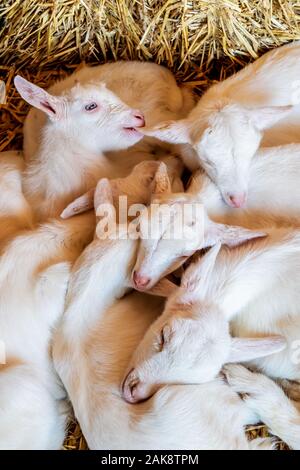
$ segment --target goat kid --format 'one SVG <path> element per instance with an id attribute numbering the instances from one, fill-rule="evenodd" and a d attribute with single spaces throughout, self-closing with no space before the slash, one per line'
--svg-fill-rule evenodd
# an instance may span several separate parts
<path id="1" fill-rule="evenodd" d="M 94 67 L 86 66 L 82 67 L 66 78 L 56 83 L 49 88 L 48 93 L 57 97 L 62 96 L 78 85 L 85 87 L 92 84 L 99 88 L 105 82 L 107 88 L 131 108 L 140 110 L 143 114 L 148 125 L 152 126 L 166 119 L 178 119 L 186 116 L 194 104 L 194 99 L 188 88 L 178 86 L 172 73 L 164 67 L 153 63 L 132 61 L 119 61 Z M 46 123 L 46 114 L 33 107 L 26 118 L 24 130 L 24 151 L 26 160 L 33 158 L 38 150 L 43 128 Z"/>
<path id="2" fill-rule="evenodd" d="M 44 112 L 48 118 L 42 130 L 41 143 L 37 152 L 32 159 L 28 161 L 23 183 L 25 194 L 36 213 L 38 220 L 44 220 L 50 217 L 57 217 L 66 205 L 77 196 L 94 186 L 99 178 L 103 175 L 109 175 L 112 170 L 110 163 L 104 155 L 103 151 L 122 149 L 130 146 L 142 138 L 138 128 L 144 125 L 144 117 L 140 112 L 130 108 L 121 101 L 116 95 L 106 88 L 104 84 L 82 86 L 78 84 L 63 96 L 54 96 L 20 77 L 15 77 L 15 85 L 22 97 L 32 105 Z"/>
<path id="3" fill-rule="evenodd" d="M 211 87 L 204 95 L 186 119 L 162 123 L 152 129 L 145 129 L 144 133 L 171 143 L 190 144 L 194 150 L 189 153 L 189 159 L 184 162 L 194 171 L 200 164 L 219 188 L 226 203 L 232 207 L 239 208 L 245 205 L 248 193 L 250 162 L 260 145 L 264 132 L 269 129 L 264 145 L 275 145 L 299 142 L 300 100 L 299 72 L 300 42 L 298 41 L 269 52 L 228 79 Z"/>
<path id="4" fill-rule="evenodd" d="M 0 366 L 0 394 L 2 407 L 0 413 L 0 449 L 59 449 L 65 436 L 66 412 L 64 396 L 53 368 L 49 352 L 52 330 L 63 309 L 65 292 L 69 273 L 69 264 L 76 258 L 83 247 L 83 240 L 91 237 L 93 229 L 87 223 L 89 216 L 83 216 L 80 223 L 72 221 L 52 223 L 33 230 L 33 218 L 31 210 L 22 192 L 22 173 L 25 163 L 20 152 L 4 152 L 0 159 L 0 215 L 1 237 L 0 282 L 0 338 L 3 355 Z"/>
<path id="5" fill-rule="evenodd" d="M 152 206 L 141 215 L 141 236 L 136 265 L 134 269 L 137 275 L 149 281 L 144 286 L 144 290 L 151 288 L 163 277 L 195 252 L 199 247 L 203 247 L 203 232 L 206 247 L 222 240 L 225 244 L 234 245 L 235 233 L 231 226 L 232 224 L 262 231 L 266 228 L 276 226 L 294 227 L 299 225 L 299 215 L 300 193 L 299 181 L 300 169 L 300 145 L 292 144 L 276 148 L 261 149 L 252 161 L 250 168 L 250 181 L 248 201 L 245 207 L 239 210 L 229 207 L 224 201 L 218 188 L 204 172 L 196 172 L 192 177 L 187 192 L 175 194 L 171 192 L 170 186 L 166 183 L 164 192 L 155 195 Z M 153 233 L 151 239 L 142 235 L 148 226 L 152 226 L 161 213 L 161 208 L 165 208 L 165 212 L 172 211 L 172 218 L 167 219 L 164 225 L 155 224 L 160 229 Z M 172 240 L 167 239 L 166 234 L 175 232 L 175 227 L 182 227 L 182 236 Z M 190 211 L 184 211 L 184 207 L 190 207 Z M 205 217 L 206 211 L 209 218 Z M 240 242 L 237 237 L 236 243 Z M 199 208 L 204 210 L 199 212 Z"/>
<path id="6" fill-rule="evenodd" d="M 155 297 L 147 298 L 140 293 L 133 293 L 121 299 L 131 285 L 131 272 L 134 261 L 137 241 L 126 237 L 128 228 L 119 226 L 120 239 L 105 238 L 98 225 L 95 239 L 80 256 L 73 269 L 68 290 L 65 313 L 55 335 L 53 353 L 55 366 L 66 388 L 85 437 L 91 449 L 177 449 L 250 449 L 273 448 L 273 441 L 259 439 L 249 443 L 244 432 L 245 424 L 257 421 L 256 415 L 246 407 L 242 400 L 219 378 L 208 384 L 197 386 L 174 386 L 163 389 L 153 398 L 135 408 L 123 401 L 119 385 L 131 355 L 144 333 L 163 308 L 162 300 Z M 106 179 L 98 183 L 95 193 L 96 213 L 101 204 L 114 204 L 113 188 Z M 165 181 L 162 163 L 154 178 L 156 191 Z"/>
<path id="7" fill-rule="evenodd" d="M 114 177 L 126 176 L 136 164 L 145 159 L 152 160 L 160 149 L 157 145 L 151 146 L 143 144 L 137 148 L 133 145 L 142 139 L 141 128 L 145 123 L 144 112 L 148 122 L 157 123 L 165 116 L 177 119 L 186 115 L 193 105 L 193 99 L 186 89 L 178 87 L 172 74 L 166 69 L 157 65 L 134 62 L 120 62 L 97 67 L 85 67 L 64 80 L 52 86 L 49 93 L 19 77 L 15 78 L 15 84 L 22 97 L 34 107 L 27 117 L 24 128 L 24 145 L 27 168 L 24 179 L 24 185 L 26 196 L 34 207 L 38 221 L 52 217 L 57 217 L 67 204 L 81 194 L 95 186 L 100 177 Z M 133 147 L 127 152 L 120 151 L 129 147 Z M 143 112 L 137 111 L 136 107 L 141 108 Z"/>
<path id="8" fill-rule="evenodd" d="M 299 255 L 300 243 L 299 231 L 281 228 L 270 230 L 269 236 L 263 240 L 250 242 L 234 249 L 230 249 L 216 245 L 201 259 L 189 267 L 183 276 L 180 288 L 167 286 L 168 300 L 164 312 L 149 329 L 133 356 L 128 367 L 129 371 L 123 383 L 124 397 L 127 401 L 134 403 L 151 396 L 162 384 L 179 383 L 202 383 L 215 377 L 225 363 L 230 362 L 249 361 L 272 377 L 300 380 L 300 368 L 296 346 L 299 341 L 300 333 L 298 276 L 300 261 Z M 288 424 L 292 413 L 288 413 L 282 420 Z M 232 333 L 237 336 L 231 339 L 229 324 L 230 320 Z"/>

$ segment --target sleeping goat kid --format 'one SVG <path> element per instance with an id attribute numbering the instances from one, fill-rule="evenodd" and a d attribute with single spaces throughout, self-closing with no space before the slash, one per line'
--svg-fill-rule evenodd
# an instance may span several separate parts
<path id="1" fill-rule="evenodd" d="M 244 360 L 256 352 L 255 348 L 270 348 L 282 350 L 282 338 L 256 340 L 230 339 L 229 319 L 233 316 L 256 295 L 256 281 L 260 287 L 257 291 L 257 296 L 263 289 L 261 278 L 270 267 L 266 263 L 272 254 L 267 251 L 260 253 L 253 246 L 251 252 L 248 246 L 232 249 L 224 248 L 222 253 L 226 254 L 226 262 L 219 261 L 218 266 L 214 268 L 216 258 L 222 245 L 216 244 L 205 256 L 192 264 L 183 275 L 180 288 L 165 279 L 167 291 L 169 297 L 164 312 L 146 334 L 133 357 L 129 369 L 133 368 L 126 380 L 124 388 L 126 398 L 133 402 L 150 396 L 157 386 L 163 383 L 202 383 L 214 378 L 219 372 L 224 363 Z M 261 268 L 261 277 L 259 269 L 264 260 L 265 264 Z M 288 254 L 285 250 L 280 259 Z M 130 382 L 135 383 L 134 387 L 130 386 Z"/>
<path id="2" fill-rule="evenodd" d="M 300 116 L 300 86 L 299 82 L 300 70 L 300 42 L 298 41 L 269 52 L 241 71 L 226 80 L 211 87 L 204 95 L 186 119 L 164 123 L 144 133 L 172 143 L 190 143 L 194 150 L 186 164 L 194 171 L 200 164 L 219 188 L 226 203 L 235 208 L 243 207 L 247 199 L 249 179 L 249 165 L 260 144 L 264 131 L 269 129 L 267 144 L 276 145 L 288 143 L 299 142 Z M 271 128 L 278 122 L 277 126 L 273 129 Z"/>
<path id="3" fill-rule="evenodd" d="M 140 219 L 141 231 L 142 235 L 136 264 L 134 269 L 137 278 L 145 278 L 145 285 L 137 284 L 137 288 L 150 289 L 165 275 L 195 252 L 202 243 L 204 226 L 204 237 L 207 241 L 206 245 L 213 245 L 217 240 L 229 245 L 234 245 L 235 234 L 230 225 L 237 225 L 257 230 L 262 230 L 266 227 L 275 226 L 300 226 L 300 187 L 299 183 L 300 173 L 300 144 L 293 144 L 284 146 L 259 150 L 250 165 L 250 180 L 248 200 L 246 206 L 238 210 L 230 207 L 225 203 L 218 188 L 204 172 L 199 171 L 192 176 L 190 184 L 186 193 L 172 193 L 169 185 L 165 185 L 164 191 L 156 195 L 152 201 L 155 205 L 143 213 Z M 153 224 L 161 211 L 161 206 L 172 210 L 173 217 L 158 230 L 154 232 L 152 238 L 143 237 L 143 233 L 149 225 Z M 173 233 L 176 226 L 182 226 L 182 237 L 175 240 L 167 240 L 164 234 Z M 197 217 L 197 207 L 203 207 L 204 217 Z M 185 218 L 181 219 L 185 206 L 195 209 L 185 213 Z M 205 212 L 207 212 L 209 219 L 205 219 Z M 226 233 L 222 224 L 226 224 Z"/>
<path id="4" fill-rule="evenodd" d="M 226 362 L 251 361 L 273 377 L 300 380 L 300 364 L 294 347 L 300 336 L 300 295 L 298 287 L 300 280 L 300 231 L 280 228 L 270 230 L 268 237 L 231 249 L 223 247 L 220 252 L 220 244 L 216 245 L 204 256 L 190 266 L 184 274 L 180 288 L 174 286 L 163 313 L 148 331 L 133 356 L 128 368 L 129 372 L 123 384 L 124 396 L 130 402 L 140 401 L 152 395 L 160 385 L 168 383 L 201 383 L 213 378 Z M 234 325 L 233 332 L 241 337 L 231 338 L 229 327 L 230 320 Z M 171 290 L 168 284 L 168 295 Z M 275 336 L 265 338 L 270 334 Z M 261 339 L 254 339 L 255 335 Z"/>
<path id="5" fill-rule="evenodd" d="M 83 241 L 92 236 L 86 215 L 80 220 L 48 224 L 32 231 L 32 216 L 30 208 L 22 193 L 21 182 L 21 174 L 24 164 L 23 159 L 12 152 L 5 152 L 0 159 L 0 229 L 1 243 L 0 274 L 0 345 L 1 349 L 0 366 L 0 449 L 59 449 L 63 442 L 67 415 L 63 392 L 58 384 L 58 380 L 53 368 L 49 353 L 51 334 L 57 320 L 63 309 L 65 292 L 69 274 L 69 263 L 75 259 L 83 247 Z"/>
<path id="6" fill-rule="evenodd" d="M 259 449 L 273 448 L 272 441 L 258 439 L 249 443 L 244 432 L 244 426 L 257 420 L 255 412 L 248 409 L 238 395 L 219 378 L 205 385 L 174 386 L 163 389 L 154 398 L 134 408 L 122 399 L 120 383 L 131 355 L 147 329 L 163 309 L 162 300 L 155 297 L 146 297 L 139 293 L 133 293 L 121 299 L 131 285 L 131 272 L 134 261 L 137 241 L 126 237 L 127 226 L 118 226 L 121 236 L 117 239 L 105 238 L 99 221 L 95 238 L 78 259 L 72 271 L 62 323 L 55 334 L 53 353 L 55 366 L 66 388 L 85 437 L 91 449 Z M 113 188 L 107 180 L 100 180 L 95 193 L 96 214 L 102 204 L 112 204 L 114 199 Z M 159 166 L 154 178 L 154 186 L 164 185 L 163 166 Z"/>

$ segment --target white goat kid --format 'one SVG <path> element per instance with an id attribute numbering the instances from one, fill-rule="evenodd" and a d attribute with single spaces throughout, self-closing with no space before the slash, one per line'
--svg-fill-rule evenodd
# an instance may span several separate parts
<path id="1" fill-rule="evenodd" d="M 92 84 L 98 87 L 104 82 L 109 89 L 131 108 L 138 109 L 144 114 L 147 124 L 152 126 L 166 119 L 179 119 L 185 117 L 195 104 L 192 95 L 188 89 L 177 85 L 173 74 L 166 68 L 153 63 L 130 61 L 117 61 L 119 62 L 106 64 L 94 67 L 84 66 L 68 77 L 52 85 L 48 91 L 51 95 L 59 96 L 69 92 L 77 84 L 84 86 Z M 35 108 L 31 109 L 25 122 L 24 133 L 24 150 L 26 160 L 33 157 L 38 150 L 42 130 L 46 123 L 46 115 Z"/>
<path id="2" fill-rule="evenodd" d="M 285 143 L 299 142 L 300 114 L 300 106 L 292 106 L 300 103 L 299 65 L 300 45 L 299 41 L 267 53 L 241 71 L 226 80 L 211 87 L 204 95 L 186 119 L 175 122 L 165 122 L 153 129 L 146 130 L 146 134 L 173 143 L 190 143 L 195 151 L 190 153 L 190 159 L 185 163 L 194 171 L 200 164 L 219 188 L 226 203 L 233 207 L 241 207 L 246 203 L 249 180 L 249 165 L 260 144 L 264 131 L 270 128 L 266 144 L 277 145 Z M 278 122 L 287 117 L 287 122 Z M 271 129 L 278 121 L 277 128 Z M 289 129 L 293 124 L 293 132 Z"/>
<path id="3" fill-rule="evenodd" d="M 0 447 L 4 449 L 59 449 L 63 442 L 67 415 L 64 401 L 65 395 L 61 389 L 49 354 L 52 332 L 63 309 L 70 267 L 84 247 L 86 240 L 91 238 L 93 229 L 89 223 L 89 216 L 82 216 L 80 220 L 65 221 L 44 225 L 37 229 L 24 231 L 16 236 L 6 245 L 0 260 L 0 293 L 1 297 L 0 316 L 0 327 L 1 337 L 6 349 L 6 364 L 0 368 L 0 390 L 2 407 L 0 425 Z"/>
<path id="4" fill-rule="evenodd" d="M 168 387 L 161 391 L 152 399 L 135 408 L 124 402 L 121 395 L 120 382 L 132 353 L 147 329 L 163 308 L 162 301 L 154 297 L 148 298 L 139 293 L 133 293 L 119 300 L 131 285 L 131 272 L 135 257 L 137 240 L 122 238 L 115 240 L 101 238 L 102 233 L 98 225 L 95 239 L 82 254 L 73 268 L 67 296 L 66 307 L 62 322 L 55 336 L 53 352 L 55 366 L 65 386 L 86 439 L 91 449 L 219 449 L 232 449 L 273 448 L 272 442 L 259 440 L 249 443 L 244 432 L 244 425 L 256 421 L 256 416 L 243 402 L 220 378 L 202 386 Z M 106 179 L 98 183 L 95 195 L 95 207 L 105 203 L 113 204 L 113 189 Z M 156 186 L 164 183 L 160 168 L 153 179 Z M 128 229 L 119 227 L 122 232 L 125 236 Z"/>
<path id="5" fill-rule="evenodd" d="M 20 77 L 15 77 L 15 84 L 22 97 L 31 104 L 45 113 L 48 118 L 42 130 L 41 143 L 37 152 L 27 164 L 27 170 L 24 176 L 24 190 L 27 197 L 37 214 L 37 218 L 41 220 L 58 215 L 66 205 L 70 201 L 95 185 L 100 176 L 109 174 L 112 170 L 109 162 L 103 154 L 104 151 L 121 149 L 131 146 L 143 137 L 138 130 L 144 123 L 144 119 L 141 113 L 130 108 L 103 85 L 89 85 L 83 86 L 77 85 L 66 94 L 62 96 L 54 96 Z"/>
<path id="6" fill-rule="evenodd" d="M 251 361 L 270 376 L 295 380 L 300 379 L 300 364 L 294 346 L 300 336 L 299 306 L 300 296 L 299 292 L 300 238 L 300 231 L 280 228 L 271 230 L 267 238 L 231 249 L 223 248 L 219 254 L 220 245 L 216 245 L 201 259 L 189 267 L 183 277 L 180 289 L 173 286 L 173 293 L 168 300 L 164 313 L 148 331 L 133 357 L 129 369 L 133 368 L 126 378 L 124 386 L 125 398 L 134 402 L 145 398 L 153 393 L 162 383 L 179 383 L 202 382 L 214 377 L 225 362 Z M 232 331 L 238 337 L 231 339 L 229 329 L 229 321 L 233 326 Z M 256 336 L 261 337 L 271 335 L 277 335 L 272 338 L 252 339 Z M 288 347 L 283 350 L 284 344 L 284 337 Z M 264 357 L 272 352 L 278 352 L 269 357 Z"/>
<path id="7" fill-rule="evenodd" d="M 135 289 L 146 291 L 153 288 L 161 278 L 176 270 L 191 256 L 197 251 L 220 242 L 228 246 L 236 246 L 250 239 L 265 236 L 265 232 L 245 229 L 235 226 L 217 223 L 209 218 L 202 203 L 198 201 L 194 194 L 182 193 L 171 193 L 167 174 L 165 184 L 160 186 L 161 190 L 155 194 L 150 206 L 142 212 L 139 219 L 140 237 L 137 257 L 132 276 Z"/>
<path id="8" fill-rule="evenodd" d="M 52 330 L 63 309 L 65 292 L 69 273 L 69 262 L 73 261 L 82 249 L 83 241 L 92 236 L 92 228 L 87 225 L 87 215 L 79 223 L 72 221 L 50 224 L 32 231 L 33 223 L 32 210 L 22 194 L 22 172 L 25 164 L 20 152 L 3 152 L 0 157 L 0 234 L 1 248 L 0 271 L 0 340 L 1 344 L 0 377 L 0 449 L 59 449 L 64 439 L 66 419 L 66 407 L 63 400 L 64 394 L 60 388 L 57 377 L 53 370 L 49 354 L 50 341 Z"/>
<path id="9" fill-rule="evenodd" d="M 273 248 L 269 239 L 250 244 L 233 249 L 223 248 L 216 264 L 216 259 L 220 249 L 220 244 L 215 245 L 204 257 L 190 266 L 184 274 L 179 288 L 173 284 L 173 289 L 167 284 L 169 298 L 164 312 L 151 327 L 135 353 L 129 366 L 131 371 L 125 381 L 124 395 L 127 400 L 134 402 L 148 397 L 163 383 L 202 383 L 213 379 L 218 373 L 224 363 L 249 360 L 255 357 L 267 355 L 282 349 L 286 344 L 282 338 L 283 330 L 265 330 L 265 337 L 271 332 L 278 336 L 264 339 L 231 339 L 228 322 L 253 300 L 277 282 L 275 274 L 265 278 L 271 267 L 277 267 L 277 262 L 281 267 L 282 271 L 277 270 L 276 274 L 280 278 L 290 260 L 285 258 L 293 256 L 297 253 L 295 240 L 278 243 L 274 234 Z M 260 336 L 258 328 L 255 336 Z M 262 315 L 261 310 L 258 315 Z"/>
<path id="10" fill-rule="evenodd" d="M 136 164 L 145 159 L 153 160 L 153 152 L 156 153 L 157 146 L 142 145 L 127 152 L 120 150 L 131 147 L 143 137 L 139 131 L 144 124 L 144 115 L 135 109 L 139 107 L 145 115 L 148 122 L 154 124 L 165 118 L 177 119 L 186 115 L 193 105 L 193 100 L 188 91 L 178 87 L 172 74 L 166 69 L 157 65 L 134 62 L 119 62 L 97 67 L 86 67 L 50 88 L 50 93 L 20 78 L 16 78 L 16 87 L 25 100 L 35 107 L 29 113 L 24 126 L 24 148 L 28 166 L 24 184 L 26 194 L 36 209 L 37 218 L 41 220 L 51 216 L 56 216 L 76 197 L 95 186 L 100 177 L 118 177 L 127 175 Z"/>
<path id="11" fill-rule="evenodd" d="M 171 194 L 170 187 L 166 183 L 164 192 L 156 195 L 153 201 L 154 206 L 149 208 L 141 217 L 141 231 L 142 235 L 135 269 L 137 277 L 141 277 L 149 281 L 144 283 L 144 289 L 150 288 L 164 276 L 198 249 L 221 241 L 226 244 L 234 245 L 235 231 L 229 226 L 233 224 L 262 231 L 266 227 L 275 226 L 299 226 L 300 218 L 299 208 L 300 202 L 300 188 L 299 184 L 300 166 L 300 144 L 292 144 L 285 146 L 259 150 L 250 166 L 250 180 L 248 200 L 246 206 L 239 210 L 229 207 L 224 201 L 218 188 L 204 172 L 199 171 L 192 176 L 190 184 L 186 193 Z M 153 232 L 151 238 L 142 237 L 148 226 L 153 225 L 161 212 L 161 205 L 171 211 L 173 215 L 164 225 L 158 226 L 159 230 Z M 164 235 L 168 233 L 174 233 L 176 227 L 181 227 L 182 236 L 172 240 L 167 239 Z M 193 210 L 184 211 L 185 206 Z M 225 227 L 220 224 L 230 224 Z M 205 215 L 207 211 L 209 220 Z M 141 288 L 142 284 L 135 286 Z M 203 213 L 199 210 L 203 207 Z"/>

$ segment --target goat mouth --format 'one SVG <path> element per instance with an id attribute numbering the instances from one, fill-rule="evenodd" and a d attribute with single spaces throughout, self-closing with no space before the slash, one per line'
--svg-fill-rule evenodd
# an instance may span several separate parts
<path id="1" fill-rule="evenodd" d="M 127 134 L 135 136 L 143 136 L 143 135 L 139 130 L 134 127 L 125 127 L 123 128 L 126 133 Z"/>

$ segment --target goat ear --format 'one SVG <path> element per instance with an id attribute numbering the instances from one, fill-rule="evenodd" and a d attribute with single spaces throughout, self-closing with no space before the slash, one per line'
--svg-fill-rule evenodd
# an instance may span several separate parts
<path id="1" fill-rule="evenodd" d="M 210 278 L 212 274 L 215 264 L 218 255 L 221 247 L 221 243 L 217 243 L 199 260 L 193 264 L 187 269 L 182 278 L 181 286 L 185 289 L 187 295 L 193 294 L 201 291 L 204 296 L 205 293 L 205 286 L 208 286 L 210 282 Z"/>
<path id="2" fill-rule="evenodd" d="M 94 194 L 94 206 L 97 214 L 97 211 L 100 205 L 105 204 L 109 204 L 113 205 L 113 196 L 112 187 L 110 182 L 107 178 L 104 178 L 100 179 L 96 187 Z"/>
<path id="3" fill-rule="evenodd" d="M 287 345 L 285 338 L 281 336 L 270 336 L 263 338 L 232 338 L 231 348 L 229 357 L 227 362 L 231 363 L 238 362 L 243 362 L 253 360 L 257 358 L 268 356 L 272 354 L 277 353 L 285 349 Z"/>
<path id="4" fill-rule="evenodd" d="M 249 115 L 250 119 L 253 123 L 257 129 L 261 130 L 261 131 L 271 127 L 277 122 L 287 116 L 292 110 L 295 106 L 270 106 L 266 107 L 255 108 L 248 110 Z"/>
<path id="5" fill-rule="evenodd" d="M 174 293 L 178 288 L 178 286 L 166 278 L 162 278 L 154 287 L 145 292 L 148 294 L 155 296 L 168 297 Z"/>
<path id="6" fill-rule="evenodd" d="M 152 193 L 155 194 L 167 194 L 171 193 L 171 183 L 169 178 L 168 173 L 167 167 L 165 163 L 161 162 L 154 176 L 153 182 Z"/>
<path id="7" fill-rule="evenodd" d="M 116 230 L 116 213 L 115 208 L 113 202 L 113 194 L 112 187 L 110 181 L 106 178 L 102 178 L 97 184 L 94 196 L 94 204 L 96 215 L 96 236 L 100 239 L 105 239 Z"/>
<path id="8" fill-rule="evenodd" d="M 66 207 L 60 216 L 63 219 L 67 219 L 74 216 L 75 215 L 85 212 L 94 208 L 94 198 L 95 188 L 94 188 L 89 191 L 76 199 Z"/>
<path id="9" fill-rule="evenodd" d="M 54 96 L 50 94 L 46 91 L 30 82 L 20 76 L 16 76 L 14 80 L 15 87 L 24 100 L 28 102 L 31 105 L 47 114 L 51 120 L 57 120 L 61 119 L 64 115 L 64 100 L 62 97 Z"/>
<path id="10" fill-rule="evenodd" d="M 135 166 L 132 171 L 128 176 L 129 177 L 134 176 L 135 179 L 139 177 L 144 179 L 145 178 L 150 180 L 150 182 L 154 178 L 157 171 L 160 165 L 160 162 L 153 160 L 145 160 L 135 165 Z"/>
<path id="11" fill-rule="evenodd" d="M 188 124 L 186 120 L 180 120 L 176 121 L 166 121 L 152 128 L 142 128 L 141 131 L 144 135 L 151 136 L 166 142 L 174 144 L 185 144 L 190 143 L 189 128 Z"/>
<path id="12" fill-rule="evenodd" d="M 142 162 L 135 166 L 133 170 L 127 178 L 130 180 L 132 179 L 135 185 L 143 186 L 145 188 L 149 188 L 150 197 L 153 192 L 153 188 L 156 176 L 158 170 L 160 165 L 159 161 L 146 160 Z"/>
<path id="13" fill-rule="evenodd" d="M 237 226 L 233 226 L 215 223 L 207 219 L 205 223 L 204 238 L 204 247 L 212 246 L 217 243 L 220 243 L 232 247 L 239 246 L 247 241 L 252 239 L 265 237 L 268 235 L 264 232 L 251 230 L 241 227 Z"/>

